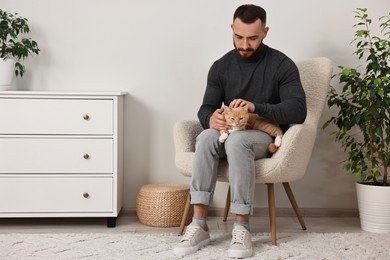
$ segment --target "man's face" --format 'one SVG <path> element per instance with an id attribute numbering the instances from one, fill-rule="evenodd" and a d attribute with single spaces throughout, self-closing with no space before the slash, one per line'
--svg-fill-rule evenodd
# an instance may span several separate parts
<path id="1" fill-rule="evenodd" d="M 231 26 L 233 34 L 234 45 L 239 54 L 243 58 L 249 58 L 260 48 L 262 41 L 266 36 L 268 31 L 268 27 L 263 26 L 261 21 L 262 20 L 258 19 L 254 22 L 250 24 L 243 23 L 239 18 L 236 18 Z"/>

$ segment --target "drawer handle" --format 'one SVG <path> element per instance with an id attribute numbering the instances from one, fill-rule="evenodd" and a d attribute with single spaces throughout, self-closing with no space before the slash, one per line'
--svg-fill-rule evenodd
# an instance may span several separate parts
<path id="1" fill-rule="evenodd" d="M 88 155 L 87 153 L 83 155 L 83 158 L 87 160 L 90 159 L 89 153 Z"/>
<path id="2" fill-rule="evenodd" d="M 84 198 L 88 199 L 90 196 L 88 192 L 84 192 L 83 195 Z"/>
<path id="3" fill-rule="evenodd" d="M 83 119 L 87 121 L 88 119 L 89 121 L 90 117 L 88 114 L 84 114 L 83 117 Z"/>

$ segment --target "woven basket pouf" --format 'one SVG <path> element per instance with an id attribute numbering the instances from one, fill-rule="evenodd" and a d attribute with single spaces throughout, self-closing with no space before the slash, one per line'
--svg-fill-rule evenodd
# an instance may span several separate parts
<path id="1" fill-rule="evenodd" d="M 189 186 L 181 184 L 149 184 L 142 186 L 137 195 L 136 202 L 136 213 L 141 223 L 145 225 L 157 227 L 175 227 L 180 225 L 186 203 L 189 193 Z M 190 222 L 192 213 L 190 214 L 186 221 L 187 225 Z"/>

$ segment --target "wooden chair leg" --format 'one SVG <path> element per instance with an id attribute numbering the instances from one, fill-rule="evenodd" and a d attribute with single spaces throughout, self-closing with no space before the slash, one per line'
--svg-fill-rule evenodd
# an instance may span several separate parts
<path id="1" fill-rule="evenodd" d="M 306 230 L 306 227 L 304 222 L 303 217 L 295 199 L 295 198 L 291 189 L 289 183 L 285 182 L 287 183 L 283 183 L 284 188 L 286 192 L 292 206 L 298 219 L 303 230 Z"/>
<path id="2" fill-rule="evenodd" d="M 230 192 L 230 185 L 227 192 L 227 194 L 225 206 L 223 220 L 225 223 L 227 220 L 228 215 L 230 208 L 230 199 L 231 201 Z"/>
<path id="3" fill-rule="evenodd" d="M 272 241 L 272 245 L 277 245 L 276 232 L 276 218 L 275 203 L 274 188 L 274 184 L 272 183 L 267 183 L 268 197 L 269 217 L 270 221 L 271 235 Z"/>
<path id="4" fill-rule="evenodd" d="M 182 218 L 181 223 L 179 228 L 179 232 L 178 236 L 183 235 L 184 229 L 188 215 L 189 214 L 191 205 L 190 204 L 190 195 L 188 195 L 188 196 L 185 207 Z"/>

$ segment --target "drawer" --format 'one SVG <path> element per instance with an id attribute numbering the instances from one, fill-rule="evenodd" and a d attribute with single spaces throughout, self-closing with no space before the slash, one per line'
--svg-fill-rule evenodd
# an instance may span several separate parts
<path id="1" fill-rule="evenodd" d="M 109 135 L 113 134 L 113 100 L 59 99 L 44 99 L 2 98 L 0 101 L 0 134 L 94 134 L 105 134 Z"/>
<path id="2" fill-rule="evenodd" d="M 50 177 L 0 177 L 0 213 L 27 213 L 31 212 L 38 213 L 52 212 L 56 213 L 61 212 L 111 212 L 113 208 L 113 180 L 109 177 L 96 177 L 92 178 L 84 177 L 58 177 L 52 176 Z"/>
<path id="3" fill-rule="evenodd" d="M 52 138 L 0 138 L 0 173 L 113 173 L 113 138 L 102 139 Z"/>

